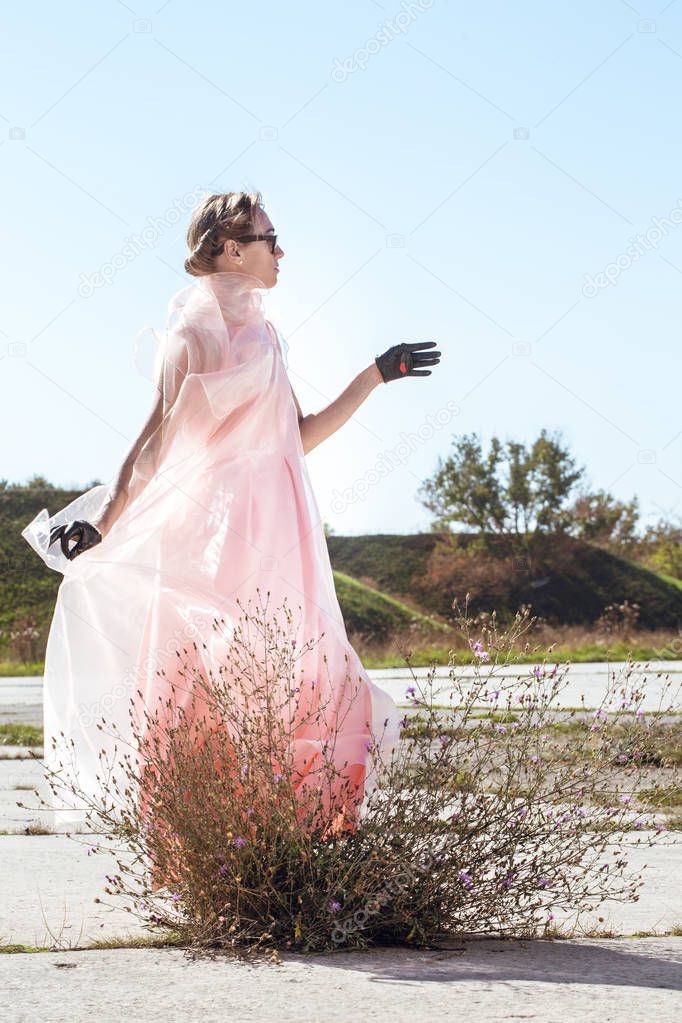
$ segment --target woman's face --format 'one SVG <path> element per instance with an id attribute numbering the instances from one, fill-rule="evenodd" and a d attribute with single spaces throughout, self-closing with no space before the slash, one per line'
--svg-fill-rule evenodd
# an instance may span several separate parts
<path id="1" fill-rule="evenodd" d="M 278 274 L 278 262 L 285 253 L 277 243 L 273 254 L 270 241 L 264 240 L 242 242 L 228 239 L 221 254 L 216 261 L 217 271 L 228 271 L 252 274 L 259 278 L 268 289 L 276 285 Z M 247 234 L 275 234 L 275 229 L 268 215 L 264 211 L 258 210 L 253 230 Z"/>

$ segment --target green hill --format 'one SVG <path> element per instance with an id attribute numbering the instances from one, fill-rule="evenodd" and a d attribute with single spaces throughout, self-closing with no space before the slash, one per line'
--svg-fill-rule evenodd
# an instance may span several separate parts
<path id="1" fill-rule="evenodd" d="M 532 605 L 532 612 L 555 624 L 592 624 L 608 604 L 627 601 L 640 604 L 639 625 L 648 628 L 677 628 L 682 622 L 682 588 L 678 582 L 594 546 L 563 536 L 545 536 L 534 542 L 529 555 L 513 536 L 492 537 L 488 552 L 478 549 L 475 535 L 462 534 L 449 537 L 443 534 L 428 533 L 411 535 L 380 534 L 354 537 L 328 536 L 328 546 L 333 567 L 378 588 L 382 592 L 447 619 L 451 618 L 453 597 L 463 606 L 466 593 L 470 593 L 469 607 L 472 612 L 497 610 L 499 620 L 510 619 L 522 604 Z"/>
<path id="2" fill-rule="evenodd" d="M 333 570 L 336 590 L 347 630 L 361 633 L 368 638 L 382 640 L 388 637 L 393 630 L 413 624 L 445 633 L 449 631 L 447 626 L 439 622 L 432 616 L 428 616 L 407 606 L 402 602 L 379 591 L 337 570 Z"/>
<path id="3" fill-rule="evenodd" d="M 21 530 L 44 506 L 52 514 L 76 498 L 82 492 L 51 489 L 8 489 L 0 492 L 0 558 L 4 569 L 0 581 L 0 658 L 9 658 L 8 633 L 23 617 L 33 616 L 41 636 L 26 654 L 32 660 L 42 657 L 59 585 L 63 576 L 47 568 L 21 535 Z M 430 614 L 401 600 L 381 593 L 379 588 L 369 586 L 336 569 L 333 578 L 347 630 L 359 633 L 372 640 L 383 640 L 396 629 L 415 624 L 438 631 L 445 629 Z"/>
<path id="4" fill-rule="evenodd" d="M 47 568 L 21 535 L 21 531 L 43 507 L 52 514 L 79 496 L 81 490 L 68 491 L 54 488 L 36 489 L 9 488 L 0 492 L 0 563 L 2 567 L 0 584 L 0 656 L 8 657 L 8 634 L 13 625 L 28 615 L 32 615 L 42 635 L 34 653 L 42 655 L 47 629 L 51 620 L 57 592 L 62 576 Z"/>
<path id="5" fill-rule="evenodd" d="M 523 604 L 550 623 L 590 625 L 609 603 L 638 602 L 641 627 L 677 629 L 682 621 L 682 584 L 677 580 L 650 571 L 638 564 L 567 537 L 540 537 L 528 552 L 515 537 L 492 537 L 488 550 L 479 550 L 475 536 L 426 533 L 411 535 L 384 534 L 348 537 L 331 535 L 327 539 L 339 601 L 348 630 L 374 640 L 384 640 L 393 630 L 415 624 L 433 630 L 444 629 L 443 623 L 452 622 L 454 596 L 462 607 L 469 591 L 471 612 L 496 610 L 500 621 L 509 620 Z M 28 661 L 42 657 L 61 575 L 46 568 L 21 535 L 21 530 L 44 506 L 52 513 L 77 497 L 81 492 L 48 488 L 0 489 L 0 555 L 3 567 L 0 584 L 0 659 L 9 657 L 8 632 L 21 618 L 32 614 L 41 636 L 24 656 Z"/>

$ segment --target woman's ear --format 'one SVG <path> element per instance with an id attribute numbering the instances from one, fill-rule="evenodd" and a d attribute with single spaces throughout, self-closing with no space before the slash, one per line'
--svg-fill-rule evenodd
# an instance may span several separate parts
<path id="1" fill-rule="evenodd" d="M 238 243 L 235 239 L 229 239 L 225 239 L 222 251 L 225 255 L 234 260 L 240 260 L 240 255 Z"/>

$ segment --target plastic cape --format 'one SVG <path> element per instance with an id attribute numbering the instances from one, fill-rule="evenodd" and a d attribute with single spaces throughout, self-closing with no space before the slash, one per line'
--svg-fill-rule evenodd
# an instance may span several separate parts
<path id="1" fill-rule="evenodd" d="M 249 274 L 221 273 L 202 277 L 170 299 L 166 331 L 155 332 L 154 381 L 161 398 L 159 420 L 135 456 L 126 505 L 101 542 L 70 561 L 61 552 L 59 542 L 47 548 L 51 528 L 63 522 L 96 516 L 112 484 L 95 486 L 52 515 L 44 508 L 21 532 L 48 567 L 63 574 L 47 642 L 44 681 L 45 762 L 97 799 L 101 793 L 101 753 L 117 768 L 122 752 L 132 753 L 131 707 L 153 709 L 168 696 L 178 665 L 177 651 L 189 650 L 203 673 L 224 663 L 242 607 L 255 610 L 267 591 L 269 614 L 280 615 L 285 600 L 299 628 L 298 645 L 324 637 L 297 662 L 303 715 L 323 699 L 331 708 L 328 729 L 343 721 L 335 740 L 334 760 L 347 761 L 350 783 L 368 797 L 377 785 L 368 749 L 372 734 L 382 738 L 382 756 L 388 758 L 399 740 L 399 713 L 392 699 L 372 682 L 348 640 L 336 594 L 323 525 L 307 471 L 295 404 L 286 369 L 286 341 L 264 315 L 262 282 Z M 319 760 L 326 735 L 306 724 L 296 731 L 296 758 L 305 777 Z M 52 798 L 57 823 L 83 820 L 83 809 L 65 788 Z M 216 617 L 225 623 L 221 630 L 212 627 Z"/>

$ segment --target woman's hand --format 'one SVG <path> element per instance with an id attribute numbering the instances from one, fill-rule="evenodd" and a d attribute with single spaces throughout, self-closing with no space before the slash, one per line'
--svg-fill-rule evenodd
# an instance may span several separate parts
<path id="1" fill-rule="evenodd" d="M 72 560 L 86 550 L 96 545 L 102 541 L 102 535 L 97 527 L 84 520 L 75 520 L 55 527 L 51 530 L 49 546 L 59 538 L 62 552 L 68 560 Z M 75 544 L 69 548 L 69 541 L 75 540 Z"/>
<path id="2" fill-rule="evenodd" d="M 383 354 L 374 358 L 385 383 L 407 376 L 420 376 L 431 375 L 431 370 L 422 368 L 438 364 L 441 354 L 439 350 L 424 352 L 437 344 L 435 341 L 403 343 L 391 347 Z"/>

